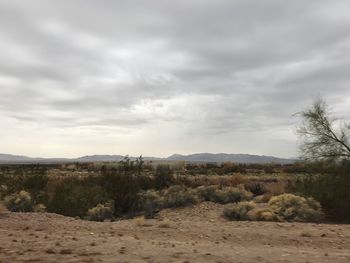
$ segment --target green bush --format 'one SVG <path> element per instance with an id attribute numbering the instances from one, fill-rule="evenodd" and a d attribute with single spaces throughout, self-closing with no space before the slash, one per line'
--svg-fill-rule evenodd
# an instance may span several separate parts
<path id="1" fill-rule="evenodd" d="M 269 202 L 268 205 L 274 213 L 278 221 L 286 221 L 309 222 L 317 222 L 322 220 L 324 216 L 320 204 L 312 198 L 306 198 L 298 196 L 291 194 L 284 194 L 272 197 Z"/>
<path id="2" fill-rule="evenodd" d="M 185 206 L 197 203 L 199 200 L 197 193 L 195 190 L 178 185 L 176 185 L 170 187 L 164 191 L 164 196 L 163 194 L 164 201 L 163 205 L 165 206 L 163 207 L 176 207 Z"/>
<path id="3" fill-rule="evenodd" d="M 248 212 L 252 210 L 257 206 L 254 202 L 250 201 L 244 201 L 237 203 L 225 208 L 223 213 L 226 218 L 230 220 L 250 220 L 250 218 L 248 216 Z"/>
<path id="4" fill-rule="evenodd" d="M 4 199 L 4 203 L 8 210 L 14 212 L 29 212 L 33 211 L 33 203 L 31 195 L 27 192 L 22 190 L 18 193 L 15 193 L 5 197 Z"/>
<path id="5" fill-rule="evenodd" d="M 112 219 L 113 218 L 114 210 L 113 212 L 114 206 L 112 202 L 108 202 L 104 204 L 99 204 L 95 207 L 88 210 L 87 213 L 87 219 L 93 221 L 101 221 L 101 222 L 108 219 Z"/>

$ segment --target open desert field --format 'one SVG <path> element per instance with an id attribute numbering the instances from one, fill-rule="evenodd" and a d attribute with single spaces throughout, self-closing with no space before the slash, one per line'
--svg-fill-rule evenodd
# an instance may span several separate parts
<path id="1" fill-rule="evenodd" d="M 111 222 L 91 222 L 50 213 L 4 213 L 0 219 L 0 262 L 152 262 L 304 262 L 350 262 L 350 225 L 332 224 L 231 221 L 225 220 L 222 216 L 223 205 L 208 202 L 204 202 L 191 207 L 163 210 L 153 219 L 138 218 Z"/>
<path id="2" fill-rule="evenodd" d="M 44 1 L 0 0 L 0 263 L 62 263 L 123 262 L 274 263 L 350 263 L 350 0 L 316 1 L 240 0 L 116 1 Z"/>

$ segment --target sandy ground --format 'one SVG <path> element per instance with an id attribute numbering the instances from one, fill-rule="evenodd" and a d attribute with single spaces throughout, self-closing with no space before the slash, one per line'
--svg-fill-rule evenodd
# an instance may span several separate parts
<path id="1" fill-rule="evenodd" d="M 310 262 L 350 262 L 350 225 L 289 223 L 257 222 L 229 222 L 221 217 L 223 206 L 211 203 L 203 203 L 194 207 L 162 211 L 156 219 L 142 221 L 138 219 L 99 223 L 79 220 L 54 214 L 14 213 L 7 213 L 0 216 L 0 262 L 135 262 Z"/>

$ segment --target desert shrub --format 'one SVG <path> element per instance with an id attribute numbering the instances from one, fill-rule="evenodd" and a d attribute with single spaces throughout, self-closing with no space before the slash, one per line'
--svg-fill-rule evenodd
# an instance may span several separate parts
<path id="1" fill-rule="evenodd" d="M 323 208 L 328 219 L 331 220 L 350 222 L 350 170 L 345 167 L 343 170 L 335 168 L 331 173 L 326 172 L 322 174 L 307 174 L 299 176 L 295 182 L 292 191 L 303 195 L 312 197 L 319 201 Z"/>
<path id="2" fill-rule="evenodd" d="M 149 218 L 153 218 L 156 212 L 157 212 L 162 208 L 163 204 L 163 199 L 159 194 L 159 192 L 152 190 L 147 190 L 149 191 L 141 192 L 139 195 L 139 205 L 140 205 L 139 209 L 144 212 L 146 217 Z"/>
<path id="3" fill-rule="evenodd" d="M 230 176 L 227 175 L 215 176 L 208 176 L 207 179 L 207 185 L 218 185 L 224 187 L 232 186 L 234 187 L 245 182 L 246 180 L 242 175 L 238 174 Z"/>
<path id="4" fill-rule="evenodd" d="M 140 176 L 129 173 L 120 173 L 119 171 L 112 169 L 113 170 L 106 171 L 102 174 L 103 186 L 109 198 L 114 201 L 114 210 L 116 214 L 121 215 L 126 213 L 131 214 L 135 213 L 137 208 L 138 202 L 138 195 L 141 189 L 140 187 L 139 180 Z M 130 168 L 125 168 L 124 167 L 125 171 L 129 171 Z"/>
<path id="5" fill-rule="evenodd" d="M 158 165 L 154 173 L 154 181 L 156 189 L 161 189 L 169 187 L 172 185 L 173 185 L 174 181 L 173 171 L 170 167 L 169 165 Z"/>
<path id="6" fill-rule="evenodd" d="M 253 193 L 255 196 L 260 195 L 262 195 L 267 192 L 267 190 L 264 183 L 257 181 L 250 181 L 245 184 L 245 188 L 249 191 Z"/>
<path id="7" fill-rule="evenodd" d="M 229 176 L 230 186 L 235 186 L 233 187 L 240 185 L 240 184 L 244 184 L 247 180 L 246 177 L 245 177 L 239 173 L 235 174 L 231 176 Z"/>
<path id="8" fill-rule="evenodd" d="M 44 189 L 45 187 L 45 181 L 47 184 L 47 175 L 46 168 L 41 166 L 35 165 L 19 165 L 17 166 L 9 167 L 4 169 L 3 174 L 0 178 L 0 185 L 7 185 L 7 195 L 10 194 L 19 192 L 22 190 L 24 190 L 31 193 L 33 198 L 33 194 Z"/>
<path id="9" fill-rule="evenodd" d="M 1 200 L 7 195 L 8 189 L 6 185 L 2 184 L 0 186 L 0 200 Z"/>
<path id="10" fill-rule="evenodd" d="M 287 182 L 283 180 L 279 180 L 278 182 L 274 182 L 265 184 L 264 188 L 265 186 L 266 193 L 270 194 L 272 196 L 280 195 L 286 193 L 287 183 Z"/>
<path id="11" fill-rule="evenodd" d="M 197 193 L 195 190 L 178 185 L 176 185 L 170 187 L 164 191 L 163 197 L 164 199 L 164 204 L 163 202 L 164 207 L 177 207 L 190 205 L 198 202 L 199 200 Z"/>
<path id="12" fill-rule="evenodd" d="M 0 197 L 17 193 L 23 190 L 29 193 L 33 202 L 33 203 L 42 202 L 47 198 L 46 193 L 45 195 L 46 190 L 47 176 L 45 175 L 38 174 L 30 175 L 13 175 L 13 177 L 9 176 L 5 185 L 0 186 Z"/>
<path id="13" fill-rule="evenodd" d="M 315 222 L 323 220 L 323 213 L 320 204 L 312 198 L 306 198 L 298 196 L 291 194 L 283 194 L 281 195 L 272 197 L 269 202 L 268 205 L 275 215 L 278 221 L 287 221 L 310 222 Z"/>
<path id="14" fill-rule="evenodd" d="M 23 184 L 23 189 L 31 193 L 33 197 L 34 200 L 35 198 L 35 196 L 39 194 L 39 192 L 43 191 L 45 188 L 49 180 L 47 175 L 39 173 L 40 174 L 36 174 L 25 176 Z"/>
<path id="15" fill-rule="evenodd" d="M 33 211 L 33 204 L 32 199 L 30 193 L 27 192 L 22 190 L 18 193 L 16 193 L 6 196 L 4 200 L 4 203 L 8 210 L 14 212 L 29 212 Z"/>
<path id="16" fill-rule="evenodd" d="M 221 175 L 223 176 L 213 175 L 208 176 L 203 174 L 201 175 L 197 175 L 189 177 L 189 176 L 186 177 L 187 181 L 183 181 L 185 185 L 193 188 L 201 186 L 217 185 L 223 187 L 235 187 L 240 184 L 242 184 L 246 182 L 246 178 L 240 174 L 230 175 Z"/>
<path id="17" fill-rule="evenodd" d="M 102 221 L 113 218 L 114 210 L 113 212 L 114 206 L 112 202 L 108 202 L 104 204 L 99 204 L 93 208 L 89 209 L 87 212 L 87 219 L 93 221 Z"/>
<path id="18" fill-rule="evenodd" d="M 237 166 L 235 163 L 229 162 L 224 162 L 226 163 L 222 163 L 221 166 L 222 173 L 225 174 L 236 172 L 238 171 Z"/>
<path id="19" fill-rule="evenodd" d="M 276 216 L 274 212 L 270 207 L 266 207 L 256 207 L 253 209 L 249 211 L 248 210 L 247 217 L 250 219 L 248 220 L 257 221 L 276 221 Z"/>
<path id="20" fill-rule="evenodd" d="M 250 201 L 243 201 L 238 203 L 237 203 L 225 208 L 223 212 L 224 217 L 225 217 L 230 220 L 250 220 L 250 218 L 248 216 L 248 212 L 252 210 L 257 206 L 254 202 Z"/>
<path id="21" fill-rule="evenodd" d="M 104 188 L 100 185 L 100 181 L 96 178 L 91 176 L 91 177 L 82 178 L 76 177 L 69 177 L 59 181 L 50 183 L 50 188 L 52 192 L 50 193 L 50 197 L 46 204 L 49 212 L 61 214 L 67 216 L 77 216 L 81 217 L 85 215 L 88 209 L 95 206 L 100 203 L 108 202 L 109 198 Z"/>
<path id="22" fill-rule="evenodd" d="M 323 213 L 320 204 L 312 198 L 306 198 L 290 194 L 281 194 L 283 195 L 272 197 L 269 202 L 268 205 L 260 206 L 253 202 L 240 202 L 224 209 L 224 216 L 231 220 L 241 220 L 264 221 L 286 221 L 309 222 L 320 222 L 323 218 Z"/>
<path id="23" fill-rule="evenodd" d="M 140 190 L 146 190 L 153 189 L 154 187 L 154 179 L 150 176 L 147 174 L 141 174 L 137 176 L 137 183 Z"/>
<path id="24" fill-rule="evenodd" d="M 125 175 L 136 174 L 140 175 L 143 168 L 144 161 L 142 155 L 134 160 L 133 160 L 127 155 L 122 159 L 124 160 L 119 161 L 117 167 L 119 172 L 121 172 Z"/>
<path id="25" fill-rule="evenodd" d="M 24 189 L 24 187 L 23 183 L 25 180 L 25 176 L 22 174 L 12 174 L 4 177 L 1 184 L 7 187 L 5 188 L 7 189 L 2 189 L 6 191 L 3 192 L 4 195 L 8 195 L 13 194 L 19 192 Z"/>
<path id="26" fill-rule="evenodd" d="M 33 212 L 39 213 L 43 213 L 47 211 L 47 209 L 45 205 L 41 203 L 34 205 L 33 208 Z"/>
<path id="27" fill-rule="evenodd" d="M 239 187 L 221 187 L 221 188 L 217 186 L 203 186 L 199 187 L 196 189 L 199 196 L 206 201 L 209 201 L 223 204 L 243 201 L 252 199 L 252 193 L 249 192 L 245 190 L 245 188 L 241 185 L 237 186 Z"/>
<path id="28" fill-rule="evenodd" d="M 208 186 L 200 186 L 196 188 L 199 198 L 200 197 L 205 201 L 212 201 L 217 199 L 217 191 L 219 190 L 219 186 L 215 185 L 212 185 Z"/>
<path id="29" fill-rule="evenodd" d="M 268 203 L 272 196 L 273 195 L 267 194 L 263 194 L 265 195 L 259 195 L 255 197 L 254 197 L 253 201 L 256 203 Z"/>

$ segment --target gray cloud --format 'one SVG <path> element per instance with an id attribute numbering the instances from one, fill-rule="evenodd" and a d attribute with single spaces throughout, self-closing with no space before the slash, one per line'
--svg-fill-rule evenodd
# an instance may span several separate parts
<path id="1" fill-rule="evenodd" d="M 350 113 L 345 106 L 350 93 L 349 84 L 350 18 L 348 1 L 295 1 L 288 3 L 275 0 L 251 1 L 155 1 L 24 1 L 0 1 L 0 119 L 12 126 L 2 130 L 0 141 L 5 151 L 14 152 L 17 148 L 8 143 L 9 133 L 36 141 L 44 150 L 40 151 L 23 149 L 29 154 L 50 154 L 43 144 L 55 149 L 68 141 L 54 135 L 58 133 L 74 136 L 74 145 L 62 154 L 70 155 L 93 153 L 99 144 L 101 152 L 114 152 L 116 146 L 107 146 L 96 134 L 116 133 L 114 140 L 127 153 L 139 152 L 164 155 L 177 151 L 182 152 L 213 151 L 246 152 L 291 156 L 296 154 L 294 127 L 296 121 L 291 115 L 308 105 L 315 96 L 324 96 L 343 116 Z M 82 146 L 87 140 L 78 136 L 82 130 L 92 147 Z M 59 145 L 52 137 L 62 139 Z M 138 147 L 129 145 L 133 141 L 138 143 Z M 41 142 L 44 136 L 50 140 Z"/>

